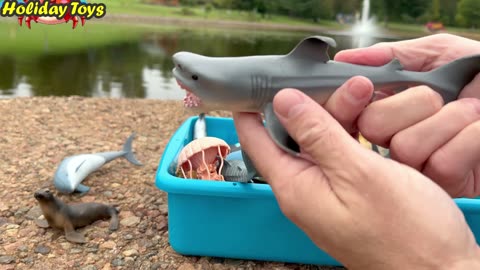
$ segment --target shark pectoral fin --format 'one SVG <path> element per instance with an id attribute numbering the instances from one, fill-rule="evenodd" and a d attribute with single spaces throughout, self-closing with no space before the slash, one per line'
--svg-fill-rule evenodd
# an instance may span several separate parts
<path id="1" fill-rule="evenodd" d="M 300 59 L 313 60 L 317 62 L 326 62 L 330 60 L 328 52 L 328 47 L 336 47 L 336 43 L 334 39 L 328 37 L 320 36 L 311 36 L 306 38 L 299 42 L 295 48 L 286 56 Z"/>
<path id="2" fill-rule="evenodd" d="M 75 191 L 81 194 L 85 194 L 86 193 L 90 190 L 90 187 L 80 184 L 76 187 Z"/>
<path id="3" fill-rule="evenodd" d="M 264 109 L 265 121 L 265 126 L 269 134 L 276 144 L 281 148 L 292 155 L 297 156 L 300 154 L 300 150 L 299 146 L 290 136 L 284 127 L 282 126 L 273 109 L 273 103 L 268 103 Z"/>

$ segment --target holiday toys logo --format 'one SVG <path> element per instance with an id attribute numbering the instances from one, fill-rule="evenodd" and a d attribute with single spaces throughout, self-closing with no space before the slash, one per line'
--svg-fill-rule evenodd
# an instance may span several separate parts
<path id="1" fill-rule="evenodd" d="M 105 4 L 97 3 L 87 3 L 86 0 L 4 0 L 6 1 L 0 0 L 0 16 L 5 17 L 11 17 L 16 16 L 21 27 L 24 19 L 29 29 L 31 29 L 31 21 L 38 23 L 53 25 L 52 24 L 68 23 L 70 20 L 74 23 L 72 29 L 75 29 L 80 19 L 83 27 L 86 20 L 93 18 L 101 18 L 105 16 L 106 12 L 106 8 Z"/>

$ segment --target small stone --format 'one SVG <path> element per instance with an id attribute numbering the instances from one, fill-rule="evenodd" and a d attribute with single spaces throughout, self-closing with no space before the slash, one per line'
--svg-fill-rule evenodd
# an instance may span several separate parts
<path id="1" fill-rule="evenodd" d="M 42 212 L 39 206 L 35 206 L 30 209 L 25 216 L 28 219 L 32 220 L 36 219 L 42 215 Z"/>
<path id="2" fill-rule="evenodd" d="M 100 249 L 112 249 L 116 247 L 116 243 L 112 241 L 107 241 L 101 244 L 100 245 Z"/>
<path id="3" fill-rule="evenodd" d="M 7 225 L 6 229 L 8 230 L 12 230 L 20 228 L 19 227 L 19 225 L 15 224 L 10 224 L 8 225 Z"/>
<path id="4" fill-rule="evenodd" d="M 182 264 L 179 268 L 176 269 L 179 270 L 195 270 L 195 268 L 192 264 L 188 263 L 186 263 Z"/>
<path id="5" fill-rule="evenodd" d="M 32 264 L 34 260 L 32 257 L 27 257 L 21 260 L 21 261 L 26 264 Z"/>
<path id="6" fill-rule="evenodd" d="M 105 197 L 109 198 L 113 197 L 113 195 L 112 191 L 106 191 L 103 193 Z"/>
<path id="7" fill-rule="evenodd" d="M 128 234 L 124 236 L 124 239 L 127 240 L 132 240 L 133 238 L 134 237 L 130 234 Z"/>
<path id="8" fill-rule="evenodd" d="M 106 263 L 102 269 L 103 270 L 111 270 L 111 264 L 110 263 Z"/>
<path id="9" fill-rule="evenodd" d="M 3 246 L 4 250 L 8 253 L 6 254 L 12 254 L 18 249 L 21 244 L 22 243 L 16 242 L 6 245 Z"/>
<path id="10" fill-rule="evenodd" d="M 14 262 L 15 262 L 15 257 L 11 256 L 0 256 L 0 264 L 10 264 Z"/>
<path id="11" fill-rule="evenodd" d="M 121 220 L 121 225 L 128 227 L 131 227 L 139 223 L 140 222 L 140 218 L 136 216 L 132 216 L 125 218 Z"/>
<path id="12" fill-rule="evenodd" d="M 63 249 L 66 250 L 67 250 L 71 248 L 71 244 L 68 242 L 64 242 L 60 244 Z"/>
<path id="13" fill-rule="evenodd" d="M 90 196 L 86 195 L 88 196 L 83 196 L 81 200 L 83 201 L 81 202 L 93 202 L 97 199 L 93 196 Z"/>
<path id="14" fill-rule="evenodd" d="M 51 251 L 49 247 L 44 245 L 38 245 L 35 249 L 34 251 L 35 253 L 39 253 L 43 255 L 45 255 L 49 253 L 51 252 L 49 251 Z"/>
<path id="15" fill-rule="evenodd" d="M 28 207 L 23 207 L 21 208 L 15 212 L 14 216 L 16 217 L 20 217 L 22 216 L 30 210 Z"/>
<path id="16" fill-rule="evenodd" d="M 4 225 L 4 224 L 8 223 L 8 219 L 4 217 L 0 217 L 0 226 Z"/>
<path id="17" fill-rule="evenodd" d="M 97 267 L 93 265 L 88 265 L 82 268 L 80 269 L 83 270 L 97 270 Z"/>
<path id="18" fill-rule="evenodd" d="M 1 211 L 5 211 L 9 210 L 9 207 L 5 204 L 1 202 L 0 203 L 0 213 Z"/>
<path id="19" fill-rule="evenodd" d="M 158 209 L 162 215 L 166 215 L 168 212 L 168 205 L 166 204 L 163 204 L 159 205 Z"/>
<path id="20" fill-rule="evenodd" d="M 74 248 L 70 250 L 70 254 L 77 254 L 82 253 L 82 249 Z"/>
<path id="21" fill-rule="evenodd" d="M 120 187 L 121 185 L 117 183 L 113 183 L 110 185 L 114 188 Z"/>
<path id="22" fill-rule="evenodd" d="M 89 247 L 91 248 L 86 248 L 86 252 L 89 253 L 97 253 L 98 252 L 98 248 L 96 247 Z"/>
<path id="23" fill-rule="evenodd" d="M 138 256 L 139 253 L 138 252 L 136 249 L 129 249 L 131 250 L 127 250 L 122 253 L 123 255 L 127 257 Z"/>
<path id="24" fill-rule="evenodd" d="M 124 261 L 120 258 L 116 258 L 112 260 L 111 265 L 115 267 L 122 266 L 125 264 Z"/>
<path id="25" fill-rule="evenodd" d="M 155 263 L 153 263 L 150 268 L 150 270 L 157 270 L 161 268 L 161 264 L 157 262 Z"/>

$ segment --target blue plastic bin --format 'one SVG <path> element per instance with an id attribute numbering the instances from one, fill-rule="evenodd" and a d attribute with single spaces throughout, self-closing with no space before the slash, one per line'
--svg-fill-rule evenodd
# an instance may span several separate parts
<path id="1" fill-rule="evenodd" d="M 162 156 L 155 178 L 156 186 L 168 194 L 169 242 L 174 250 L 183 255 L 221 257 L 239 259 L 275 261 L 294 263 L 340 266 L 340 263 L 318 248 L 314 244 L 300 229 L 284 216 L 279 207 L 269 185 L 263 184 L 251 184 L 227 182 L 186 180 L 175 176 L 175 161 L 182 148 L 192 140 L 194 123 L 198 117 L 191 117 L 184 122 L 171 138 Z M 221 138 L 231 145 L 239 142 L 232 118 L 206 117 L 206 123 L 209 136 Z M 457 199 L 456 202 L 463 212 L 479 243 L 480 237 L 480 201 L 476 199 Z"/>

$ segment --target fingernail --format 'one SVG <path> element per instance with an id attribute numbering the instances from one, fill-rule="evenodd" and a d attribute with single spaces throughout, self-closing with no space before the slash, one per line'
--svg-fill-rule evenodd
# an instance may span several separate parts
<path id="1" fill-rule="evenodd" d="M 275 108 L 276 113 L 285 118 L 289 118 L 293 117 L 299 113 L 303 110 L 304 106 L 305 99 L 303 95 L 297 91 L 293 90 L 285 90 L 277 93 L 277 100 Z"/>
<path id="2" fill-rule="evenodd" d="M 372 90 L 371 92 L 368 85 L 362 80 L 355 80 L 349 85 L 348 86 L 347 95 L 350 101 L 354 103 L 358 103 L 359 102 L 364 101 L 367 99 L 371 99 L 372 97 Z"/>

